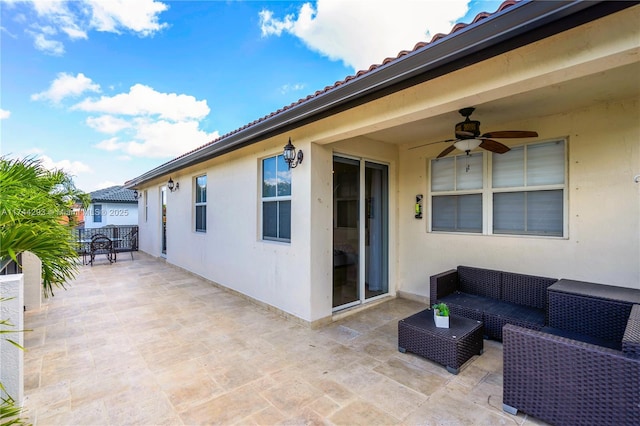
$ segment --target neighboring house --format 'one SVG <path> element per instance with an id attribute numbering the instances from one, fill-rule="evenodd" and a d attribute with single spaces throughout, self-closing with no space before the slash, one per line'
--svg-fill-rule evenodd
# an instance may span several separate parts
<path id="1" fill-rule="evenodd" d="M 312 325 L 327 322 L 346 308 L 397 295 L 427 301 L 430 275 L 463 265 L 640 288 L 640 49 L 640 6 L 635 2 L 508 2 L 493 14 L 481 14 L 469 25 L 459 24 L 450 32 L 376 65 L 143 174 L 125 184 L 141 192 L 140 249 L 247 296 Z M 505 139 L 502 132 L 492 137 L 513 149 L 502 156 L 476 147 L 469 156 L 457 149 L 438 161 L 436 157 L 453 142 L 432 143 L 454 138 L 454 124 L 463 121 L 458 109 L 476 107 L 471 119 L 481 121 L 481 131 L 536 130 L 538 137 Z M 282 155 L 289 138 L 304 155 L 303 162 L 289 171 Z M 484 146 L 499 150 L 500 145 L 485 141 Z M 416 215 L 416 202 L 422 205 L 422 215 Z"/>
<path id="2" fill-rule="evenodd" d="M 134 194 L 134 190 L 128 189 L 123 186 L 114 186 L 95 191 L 90 193 L 91 201 L 90 207 L 84 211 L 84 228 L 98 228 L 106 226 L 131 225 L 137 225 L 138 221 L 138 202 Z"/>

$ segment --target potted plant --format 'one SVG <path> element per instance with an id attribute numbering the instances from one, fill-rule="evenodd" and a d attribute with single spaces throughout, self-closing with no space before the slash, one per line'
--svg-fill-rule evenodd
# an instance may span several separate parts
<path id="1" fill-rule="evenodd" d="M 448 306 L 444 303 L 437 303 L 432 306 L 434 313 L 434 320 L 436 327 L 441 328 L 449 328 L 449 310 Z"/>

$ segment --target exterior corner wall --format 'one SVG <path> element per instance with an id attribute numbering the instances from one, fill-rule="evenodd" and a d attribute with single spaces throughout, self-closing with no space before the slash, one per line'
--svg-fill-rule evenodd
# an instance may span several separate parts
<path id="1" fill-rule="evenodd" d="M 40 309 L 42 302 L 43 293 L 42 278 L 42 262 L 36 255 L 30 252 L 22 252 L 22 268 L 24 276 L 24 309 L 27 311 Z"/>

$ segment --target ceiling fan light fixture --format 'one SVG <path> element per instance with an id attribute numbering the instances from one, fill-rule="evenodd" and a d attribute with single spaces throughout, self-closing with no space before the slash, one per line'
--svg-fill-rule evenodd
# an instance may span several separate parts
<path id="1" fill-rule="evenodd" d="M 482 142 L 481 140 L 475 139 L 462 139 L 464 140 L 459 140 L 454 143 L 454 146 L 458 149 L 467 153 L 479 147 L 479 146 Z"/>

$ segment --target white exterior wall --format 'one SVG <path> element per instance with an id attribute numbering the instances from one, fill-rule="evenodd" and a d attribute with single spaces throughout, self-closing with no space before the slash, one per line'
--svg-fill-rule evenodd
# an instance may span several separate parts
<path id="1" fill-rule="evenodd" d="M 127 226 L 136 225 L 138 222 L 138 205 L 131 203 L 91 203 L 89 207 L 85 212 L 85 228 L 98 228 L 110 225 L 120 225 Z M 93 222 L 94 218 L 93 213 L 95 208 L 95 204 L 101 205 L 102 215 L 102 222 Z"/>
<path id="2" fill-rule="evenodd" d="M 167 261 L 213 281 L 306 320 L 310 320 L 310 292 L 309 203 L 308 178 L 311 166 L 307 157 L 302 165 L 292 171 L 292 243 L 261 241 L 261 159 L 281 153 L 283 144 L 278 139 L 277 144 L 245 157 L 234 155 L 213 161 L 182 174 L 172 174 L 172 179 L 180 185 L 179 190 L 167 194 Z M 140 249 L 156 256 L 160 255 L 160 208 L 159 187 L 167 182 L 163 180 L 155 186 L 146 188 L 150 201 L 148 222 L 140 221 Z M 207 174 L 207 232 L 194 232 L 194 191 L 195 177 Z M 301 141 L 296 145 L 305 151 L 309 145 Z"/>
<path id="3" fill-rule="evenodd" d="M 161 239 L 162 235 L 161 220 L 161 208 L 160 185 L 149 187 L 144 191 L 139 189 L 139 194 L 144 194 L 138 201 L 138 210 L 139 208 L 138 223 L 139 229 L 138 238 L 139 250 L 143 251 L 151 255 L 158 257 L 162 256 L 161 249 Z M 145 206 L 147 206 L 147 212 L 145 216 Z M 164 181 L 161 185 L 167 184 Z"/>
<path id="4" fill-rule="evenodd" d="M 637 98 L 621 102 L 607 103 L 527 122 L 506 123 L 499 128 L 532 128 L 538 131 L 541 140 L 568 136 L 568 238 L 553 238 L 498 235 L 479 235 L 427 232 L 430 212 L 428 208 L 429 181 L 428 162 L 434 155 L 434 150 L 402 150 L 401 155 L 400 197 L 401 201 L 400 240 L 400 271 L 399 284 L 403 291 L 424 296 L 429 296 L 429 276 L 463 265 L 496 269 L 541 276 L 572 279 L 640 289 L 640 185 L 633 182 L 633 178 L 640 170 L 640 151 L 639 102 Z M 418 221 L 411 216 L 415 194 L 424 194 L 424 219 Z"/>
<path id="5" fill-rule="evenodd" d="M 10 339 L 24 347 L 24 332 L 16 333 L 4 334 L 0 336 L 0 381 L 6 389 L 6 393 L 0 390 L 0 396 L 5 398 L 7 394 L 15 400 L 18 407 L 22 405 L 24 390 L 24 352 L 6 340 Z M 0 303 L 0 319 L 9 321 L 14 326 L 11 328 L 3 326 L 3 330 L 24 330 L 24 317 L 23 313 L 24 299 L 24 274 L 0 275 L 0 299 L 4 299 Z"/>

